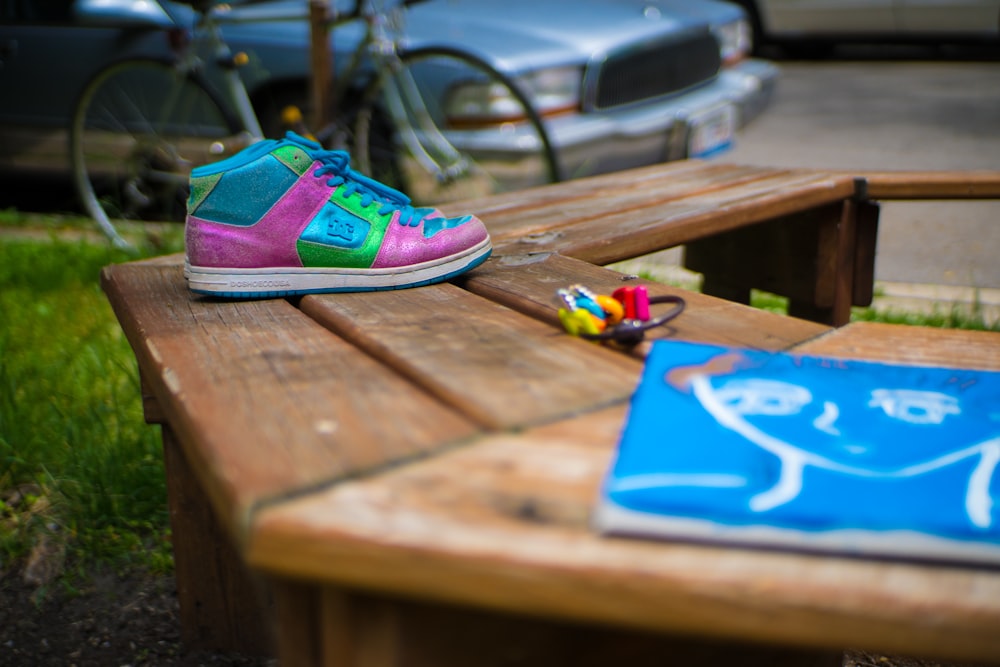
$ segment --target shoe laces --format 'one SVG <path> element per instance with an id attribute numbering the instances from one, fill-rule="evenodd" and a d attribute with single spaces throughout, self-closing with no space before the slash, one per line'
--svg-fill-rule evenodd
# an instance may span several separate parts
<path id="1" fill-rule="evenodd" d="M 326 150 L 312 150 L 310 155 L 323 164 L 315 173 L 316 178 L 332 175 L 326 182 L 329 187 L 344 186 L 340 195 L 346 199 L 356 194 L 360 197 L 360 204 L 364 209 L 375 203 L 380 204 L 379 215 L 388 215 L 397 210 L 401 213 L 398 220 L 401 225 L 415 226 L 419 225 L 428 209 L 415 209 L 406 195 L 350 168 L 350 155 L 346 151 Z"/>

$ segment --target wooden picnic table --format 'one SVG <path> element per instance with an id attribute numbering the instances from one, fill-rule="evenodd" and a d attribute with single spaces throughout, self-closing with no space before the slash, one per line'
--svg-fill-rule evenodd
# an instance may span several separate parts
<path id="1" fill-rule="evenodd" d="M 622 285 L 646 283 L 652 295 L 682 295 L 688 307 L 678 319 L 649 336 L 876 360 L 1000 369 L 1000 334 L 856 323 L 837 328 L 619 274 L 602 265 L 725 232 L 761 228 L 780 243 L 784 226 L 823 229 L 833 246 L 832 277 L 813 270 L 805 282 L 831 284 L 835 301 L 856 289 L 855 183 L 849 176 L 685 162 L 468 203 L 489 225 L 497 251 L 485 265 L 450 283 L 399 291 L 237 301 L 196 297 L 186 289 L 180 255 L 106 267 L 102 283 L 139 362 L 147 420 L 162 426 L 183 637 L 190 645 L 279 654 L 282 665 L 649 665 L 676 660 L 838 664 L 844 647 L 950 659 L 1000 662 L 1000 572 L 990 569 L 603 537 L 590 528 L 589 515 L 614 450 L 649 342 L 623 352 L 566 335 L 558 328 L 556 290 L 579 282 L 605 294 Z"/>

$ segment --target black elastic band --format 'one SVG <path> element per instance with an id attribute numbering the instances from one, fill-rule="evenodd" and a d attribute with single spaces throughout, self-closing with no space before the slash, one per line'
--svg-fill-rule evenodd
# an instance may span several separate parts
<path id="1" fill-rule="evenodd" d="M 686 305 L 684 299 L 678 296 L 660 296 L 649 298 L 649 305 L 669 303 L 674 304 L 673 308 L 664 314 L 646 321 L 634 319 L 625 319 L 613 326 L 609 326 L 602 332 L 595 334 L 579 333 L 579 337 L 593 341 L 611 341 L 624 346 L 634 346 L 642 341 L 647 330 L 664 325 L 677 317 L 684 309 Z"/>

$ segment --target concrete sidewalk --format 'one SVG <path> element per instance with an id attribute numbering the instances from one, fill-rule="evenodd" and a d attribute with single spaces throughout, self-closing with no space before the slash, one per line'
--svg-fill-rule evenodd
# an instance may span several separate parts
<path id="1" fill-rule="evenodd" d="M 935 313 L 948 314 L 954 311 L 967 316 L 980 317 L 987 326 L 1000 326 L 1000 289 L 876 281 L 875 285 L 876 295 L 873 307 L 878 311 L 884 311 L 931 314 Z"/>
<path id="2" fill-rule="evenodd" d="M 854 172 L 1000 170 L 1000 68 L 996 62 L 947 61 L 933 51 L 916 58 L 891 59 L 891 49 L 869 49 L 872 53 L 851 59 L 819 61 L 784 61 L 773 104 L 737 136 L 733 150 L 714 158 L 723 163 Z M 960 292 L 953 294 L 926 285 L 978 286 L 980 303 L 993 302 L 986 290 L 1000 288 L 1000 232 L 1000 199 L 890 200 L 882 200 L 874 279 L 886 288 L 879 292 L 908 300 L 913 292 L 927 296 L 918 301 L 975 302 L 976 297 Z M 918 284 L 912 289 L 898 290 L 888 283 Z"/>

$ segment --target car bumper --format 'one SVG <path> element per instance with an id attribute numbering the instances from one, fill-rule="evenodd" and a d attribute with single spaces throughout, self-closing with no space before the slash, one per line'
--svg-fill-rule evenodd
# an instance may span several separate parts
<path id="1" fill-rule="evenodd" d="M 546 120 L 546 128 L 557 158 L 562 179 L 578 178 L 702 155 L 692 155 L 692 134 L 698 119 L 725 111 L 734 130 L 741 128 L 758 116 L 771 102 L 779 74 L 779 68 L 768 61 L 749 59 L 724 70 L 710 83 L 685 94 L 625 108 L 595 112 L 566 114 Z M 534 135 L 527 135 L 508 127 L 503 129 L 451 135 L 453 143 L 490 162 L 504 161 L 507 173 L 519 175 L 516 181 L 509 184 L 512 188 L 545 182 L 543 163 L 537 158 L 539 143 Z M 724 141 L 715 152 L 723 152 L 730 144 Z"/>

